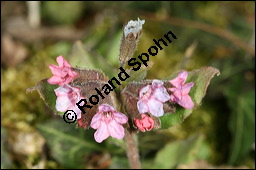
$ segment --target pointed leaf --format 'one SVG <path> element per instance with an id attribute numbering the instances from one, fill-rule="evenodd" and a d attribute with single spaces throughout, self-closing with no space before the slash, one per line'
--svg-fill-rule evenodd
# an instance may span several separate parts
<path id="1" fill-rule="evenodd" d="M 115 74 L 115 70 L 113 69 L 113 65 L 106 60 L 105 55 L 104 57 L 99 54 L 98 52 L 91 49 L 87 46 L 90 46 L 95 43 L 93 43 L 90 41 L 84 44 L 80 41 L 78 41 L 74 43 L 72 53 L 71 51 L 70 58 L 70 63 L 74 66 L 84 67 L 88 68 L 93 69 L 101 68 L 106 74 L 110 76 Z M 101 41 L 100 39 L 96 41 Z"/>
<path id="2" fill-rule="evenodd" d="M 206 94 L 206 91 L 211 79 L 213 78 L 213 76 L 217 74 L 217 77 L 220 73 L 219 70 L 215 68 L 211 67 L 202 67 L 201 69 L 190 72 L 189 71 L 188 77 L 185 83 L 194 82 L 194 87 L 192 87 L 190 93 L 189 91 L 189 95 L 192 99 L 195 105 L 193 109 L 187 109 L 177 105 L 176 110 L 176 112 L 172 114 L 165 114 L 161 117 L 160 118 L 162 127 L 161 128 L 163 129 L 168 128 L 176 124 L 180 123 L 191 114 L 193 110 L 194 109 L 199 106 L 203 98 Z M 170 80 L 174 78 L 179 74 L 177 73 L 176 73 L 167 78 Z"/>
<path id="3" fill-rule="evenodd" d="M 70 63 L 75 66 L 90 68 L 96 68 L 96 66 L 94 62 L 93 61 L 93 57 L 84 47 L 84 46 L 81 41 L 76 41 L 73 45 L 72 50 L 70 56 Z"/>
<path id="4" fill-rule="evenodd" d="M 172 169 L 176 167 L 177 165 L 191 162 L 199 157 L 200 150 L 204 149 L 203 147 L 202 149 L 203 140 L 203 136 L 201 135 L 194 135 L 185 140 L 181 140 L 169 143 L 162 149 L 156 155 L 153 168 L 158 169 Z"/>
<path id="5" fill-rule="evenodd" d="M 94 140 L 93 135 L 93 131 L 88 130 L 87 132 L 80 128 L 76 129 L 70 127 L 75 127 L 75 124 L 68 124 L 61 119 L 52 119 L 42 124 L 37 125 L 37 127 L 46 140 L 49 148 L 51 152 L 50 152 L 54 159 L 58 161 L 60 164 L 66 168 L 86 168 L 86 163 L 84 157 L 90 153 L 94 151 L 103 151 L 102 145 L 97 144 Z"/>
<path id="6" fill-rule="evenodd" d="M 39 81 L 36 86 L 29 88 L 28 88 L 26 92 L 30 92 L 34 90 L 38 90 L 37 91 L 40 95 L 40 96 L 48 107 L 52 109 L 55 113 L 62 115 L 65 113 L 57 111 L 55 107 L 56 103 L 57 96 L 55 94 L 54 90 L 58 88 L 58 85 L 53 85 L 48 83 L 47 80 L 48 79 L 42 79 L 44 80 Z"/>

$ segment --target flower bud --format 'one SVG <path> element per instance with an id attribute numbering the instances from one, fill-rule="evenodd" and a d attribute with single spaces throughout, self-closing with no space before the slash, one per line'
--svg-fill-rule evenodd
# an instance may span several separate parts
<path id="1" fill-rule="evenodd" d="M 142 119 L 141 120 L 139 119 L 134 119 L 135 124 L 138 128 L 140 131 L 145 132 L 146 130 L 148 131 L 152 130 L 154 126 L 154 122 L 153 119 L 145 114 L 141 114 Z"/>
<path id="2" fill-rule="evenodd" d="M 119 56 L 120 66 L 125 68 L 126 64 L 126 63 L 133 55 L 136 50 L 138 43 L 140 36 L 141 38 L 142 32 L 142 26 L 145 22 L 145 20 L 140 20 L 138 17 L 138 21 L 132 21 L 134 20 L 129 21 L 127 25 L 124 27 L 122 41 L 121 39 L 120 54 Z"/>

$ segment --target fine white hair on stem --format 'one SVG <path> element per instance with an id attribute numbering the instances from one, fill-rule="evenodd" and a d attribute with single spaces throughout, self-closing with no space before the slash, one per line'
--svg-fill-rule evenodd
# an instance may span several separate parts
<path id="1" fill-rule="evenodd" d="M 138 17 L 138 21 L 136 21 L 130 20 L 126 26 L 125 25 L 124 32 L 126 38 L 127 36 L 128 35 L 132 32 L 135 36 L 142 28 L 142 26 L 145 22 L 145 20 L 140 20 Z"/>

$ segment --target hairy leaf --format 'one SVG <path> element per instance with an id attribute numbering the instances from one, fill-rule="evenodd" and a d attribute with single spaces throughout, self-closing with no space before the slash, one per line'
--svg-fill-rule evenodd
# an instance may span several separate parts
<path id="1" fill-rule="evenodd" d="M 108 84 L 108 79 L 102 71 L 96 70 L 80 69 L 74 68 L 73 70 L 79 73 L 79 76 L 75 79 L 73 81 L 70 85 L 78 87 L 81 89 L 82 96 L 86 99 L 88 105 L 92 106 L 92 108 L 90 108 L 84 107 L 85 114 L 82 114 L 82 117 L 81 126 L 85 129 L 89 127 L 92 117 L 95 115 L 99 105 L 102 104 L 108 104 L 113 106 L 116 107 L 116 103 L 115 99 L 116 99 L 114 90 L 113 92 L 112 90 L 107 96 L 104 92 L 105 91 L 105 87 L 103 91 L 102 89 L 105 84 Z M 94 104 L 97 102 L 96 97 L 98 96 L 98 104 Z M 95 89 L 98 88 L 99 92 Z"/>
<path id="2" fill-rule="evenodd" d="M 71 69 L 79 74 L 79 76 L 75 78 L 73 82 L 84 82 L 91 81 L 95 80 L 108 81 L 108 79 L 102 71 L 94 69 L 89 69 L 77 68 L 73 68 Z"/>
<path id="3" fill-rule="evenodd" d="M 133 55 L 136 50 L 138 43 L 139 40 L 142 34 L 142 30 L 140 30 L 137 35 L 135 35 L 132 33 L 128 34 L 126 38 L 123 32 L 123 35 L 121 41 L 120 49 L 120 53 L 119 57 L 120 65 L 122 68 L 123 66 L 125 67 L 127 62 Z"/>
<path id="4" fill-rule="evenodd" d="M 202 67 L 201 69 L 190 72 L 189 71 L 188 77 L 185 83 L 194 82 L 194 87 L 192 87 L 190 92 L 189 93 L 190 96 L 195 105 L 193 109 L 186 109 L 182 107 L 177 105 L 175 113 L 171 114 L 164 114 L 161 118 L 160 116 L 161 124 L 161 128 L 163 129 L 168 128 L 176 124 L 180 123 L 190 115 L 195 108 L 199 106 L 203 98 L 206 94 L 207 87 L 209 86 L 210 81 L 216 73 L 218 76 L 220 73 L 218 69 L 211 67 Z M 167 78 L 170 80 L 174 78 L 179 74 L 177 73 L 176 73 Z"/>
<path id="5" fill-rule="evenodd" d="M 198 158 L 199 158 L 200 149 L 201 150 L 206 148 L 202 148 L 203 140 L 203 136 L 201 135 L 194 135 L 185 140 L 181 140 L 169 143 L 162 149 L 157 153 L 154 163 L 154 167 L 152 168 L 159 169 L 171 169 L 182 163 L 189 163 Z"/>
<path id="6" fill-rule="evenodd" d="M 31 92 L 29 91 L 37 90 L 40 95 L 40 96 L 48 107 L 52 109 L 55 113 L 62 115 L 65 113 L 57 111 L 55 107 L 56 103 L 57 96 L 55 94 L 54 90 L 58 88 L 58 85 L 53 85 L 48 83 L 47 80 L 48 79 L 44 79 L 40 81 L 39 81 L 36 86 L 32 87 L 27 89 L 26 92 Z"/>
<path id="7" fill-rule="evenodd" d="M 80 128 L 76 129 L 70 127 L 75 127 L 75 124 L 69 124 L 65 123 L 62 119 L 53 119 L 37 126 L 41 133 L 45 138 L 50 149 L 52 155 L 54 159 L 55 159 L 62 165 L 66 168 L 86 168 L 86 163 L 84 157 L 91 152 L 96 151 L 103 151 L 102 145 L 97 144 L 94 140 L 93 135 L 93 131 L 85 131 Z"/>
<path id="8" fill-rule="evenodd" d="M 108 104 L 114 106 L 116 109 L 116 103 L 115 99 L 116 99 L 114 90 L 113 92 L 112 90 L 107 96 L 102 89 L 102 87 L 108 82 L 96 81 L 89 81 L 84 83 L 82 82 L 77 82 L 75 81 L 70 85 L 79 87 L 81 90 L 82 96 L 85 97 L 86 100 L 88 105 L 92 106 L 92 108 L 90 108 L 84 107 L 85 114 L 82 114 L 82 127 L 86 129 L 87 128 L 89 127 L 92 117 L 95 115 L 99 105 L 104 104 Z M 95 89 L 96 88 L 99 90 L 103 97 L 101 97 Z M 98 96 L 98 101 L 96 100 L 95 96 Z M 99 104 L 94 104 L 97 103 Z"/>

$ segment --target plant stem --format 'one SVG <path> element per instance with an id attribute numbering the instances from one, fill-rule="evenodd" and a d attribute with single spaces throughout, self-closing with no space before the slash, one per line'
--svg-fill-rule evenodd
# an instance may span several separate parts
<path id="1" fill-rule="evenodd" d="M 134 138 L 135 136 L 126 130 L 125 129 L 125 133 L 126 149 L 127 155 L 129 162 L 130 168 L 133 169 L 141 169 L 141 164 L 140 164 L 138 148 L 135 138 Z"/>

